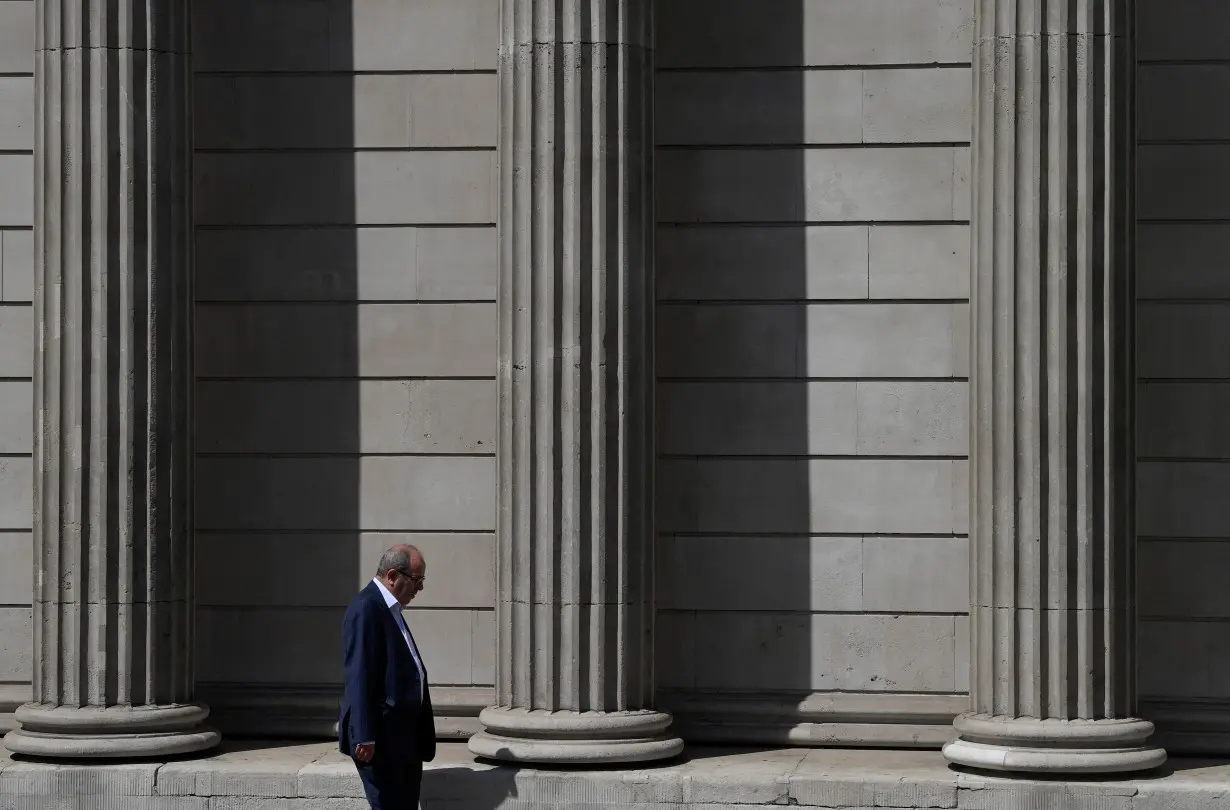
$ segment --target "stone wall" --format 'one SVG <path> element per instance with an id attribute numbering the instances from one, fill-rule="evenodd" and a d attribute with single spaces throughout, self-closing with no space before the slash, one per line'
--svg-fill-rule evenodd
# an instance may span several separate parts
<path id="1" fill-rule="evenodd" d="M 32 506 L 32 405 L 33 327 L 31 302 L 33 281 L 33 179 L 34 109 L 33 56 L 34 0 L 0 0 L 0 731 L 11 727 L 10 711 L 29 698 L 32 673 L 31 625 L 32 575 L 31 538 Z"/>
<path id="2" fill-rule="evenodd" d="M 967 687 L 967 341 L 971 0 L 775 0 L 769 15 L 763 0 L 658 0 L 659 686 L 686 736 L 729 739 L 929 746 L 947 738 Z M 421 545 L 429 560 L 428 585 L 413 614 L 447 732 L 468 733 L 493 684 L 496 198 L 496 0 L 217 0 L 195 4 L 198 267 L 197 541 L 198 677 L 227 732 L 328 734 L 340 679 L 339 621 L 346 600 L 369 578 L 380 550 L 400 538 Z M 1229 276 L 1218 261 L 1230 246 L 1230 126 L 1218 112 L 1230 78 L 1230 48 L 1216 23 L 1230 21 L 1219 0 L 1140 0 L 1139 375 L 1140 671 L 1146 710 L 1181 748 L 1225 750 L 1230 714 L 1221 664 L 1230 653 L 1224 580 L 1230 521 L 1225 505 L 1230 453 Z M 0 0 L 0 714 L 29 697 L 31 558 L 32 0 Z"/>
<path id="3" fill-rule="evenodd" d="M 197 364 L 198 683 L 201 697 L 215 706 L 224 729 L 329 732 L 342 679 L 340 624 L 346 602 L 372 577 L 380 551 L 399 540 L 418 544 L 428 560 L 427 588 L 415 603 L 412 625 L 430 669 L 443 731 L 473 730 L 476 711 L 491 701 L 494 657 L 495 327 L 495 175 L 497 5 L 486 0 L 228 0 L 194 4 L 196 76 Z"/>
<path id="4" fill-rule="evenodd" d="M 968 362 L 970 66 L 973 3 L 968 0 L 787 0 L 766 6 L 762 0 L 669 0 L 659 3 L 657 108 L 659 452 L 659 678 L 663 707 L 674 709 L 686 737 L 929 746 L 949 737 L 951 716 L 966 703 L 968 642 L 966 427 Z"/>
<path id="5" fill-rule="evenodd" d="M 1226 586 L 1230 560 L 1230 352 L 1230 168 L 1230 118 L 1225 101 L 1230 90 L 1230 6 L 1216 0 L 1138 0 L 1139 111 L 1138 198 L 1138 507 L 1140 607 L 1139 659 L 1142 712 L 1169 733 L 1171 749 L 1228 751 L 1230 747 L 1230 681 L 1224 675 L 1230 663 L 1230 590 Z"/>

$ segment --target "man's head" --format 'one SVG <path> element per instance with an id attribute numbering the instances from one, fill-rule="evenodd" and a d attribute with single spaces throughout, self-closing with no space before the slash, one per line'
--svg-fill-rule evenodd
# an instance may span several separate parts
<path id="1" fill-rule="evenodd" d="M 402 606 L 408 605 L 423 588 L 426 574 L 426 564 L 421 552 L 412 545 L 396 545 L 384 552 L 378 564 L 377 577 Z"/>

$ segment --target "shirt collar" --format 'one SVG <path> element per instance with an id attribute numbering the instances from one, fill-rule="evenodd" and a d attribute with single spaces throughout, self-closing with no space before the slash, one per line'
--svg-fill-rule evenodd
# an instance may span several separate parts
<path id="1" fill-rule="evenodd" d="M 373 582 L 377 585 L 388 607 L 392 609 L 396 609 L 400 611 L 402 607 L 398 601 L 381 581 L 377 578 L 373 578 Z"/>

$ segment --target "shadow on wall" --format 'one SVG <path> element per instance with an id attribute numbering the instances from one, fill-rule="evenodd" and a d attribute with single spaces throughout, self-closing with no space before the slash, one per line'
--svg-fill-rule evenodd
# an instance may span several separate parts
<path id="1" fill-rule="evenodd" d="M 1137 5 L 1138 70 L 1137 233 L 1137 504 L 1139 619 L 1138 660 L 1142 715 L 1156 723 L 1163 743 L 1171 753 L 1230 754 L 1230 681 L 1224 676 L 1230 656 L 1230 591 L 1225 586 L 1230 557 L 1230 400 L 1230 355 L 1224 349 L 1230 333 L 1230 123 L 1223 111 L 1226 88 L 1230 86 L 1230 43 L 1220 34 L 1230 22 L 1230 6 L 1196 0 L 1141 0 Z"/>
<path id="2" fill-rule="evenodd" d="M 353 16 L 350 0 L 228 0 L 194 4 L 197 267 L 196 375 L 197 695 L 212 706 L 214 720 L 226 735 L 330 736 L 341 690 L 340 611 L 360 585 L 359 559 L 374 559 L 371 549 L 360 552 L 358 302 L 360 298 L 357 257 Z"/>
<path id="3" fill-rule="evenodd" d="M 803 4 L 793 0 L 773 3 L 771 14 L 755 3 L 722 3 L 715 13 L 698 14 L 693 3 L 657 2 L 656 144 L 658 453 L 657 674 L 660 707 L 675 714 L 677 731 L 690 741 L 785 741 L 792 717 L 764 725 L 766 699 L 790 704 L 812 692 L 813 546 L 834 541 L 811 537 L 810 435 L 824 426 L 827 393 L 807 382 L 807 309 L 810 229 L 806 229 L 804 142 Z M 810 243 L 812 264 L 823 261 L 839 272 L 837 256 L 815 255 L 829 246 Z M 723 695 L 720 707 L 707 698 L 715 692 Z"/>

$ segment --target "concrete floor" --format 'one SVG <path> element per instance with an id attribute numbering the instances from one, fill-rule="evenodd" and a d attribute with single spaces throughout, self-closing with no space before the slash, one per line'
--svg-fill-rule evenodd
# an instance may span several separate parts
<path id="1" fill-rule="evenodd" d="M 1230 762 L 1175 759 L 1155 774 L 1120 780 L 1011 780 L 953 771 L 938 752 L 828 749 L 734 750 L 691 747 L 681 760 L 654 768 L 550 771 L 477 763 L 462 743 L 445 743 L 425 774 L 423 810 L 493 810 L 643 808 L 650 810 L 740 810 L 769 806 L 840 808 L 950 808 L 966 810 L 1222 810 L 1230 807 Z M 0 756 L 0 810 L 361 810 L 367 807 L 352 765 L 330 743 L 230 742 L 209 758 L 119 765 L 33 763 Z"/>

